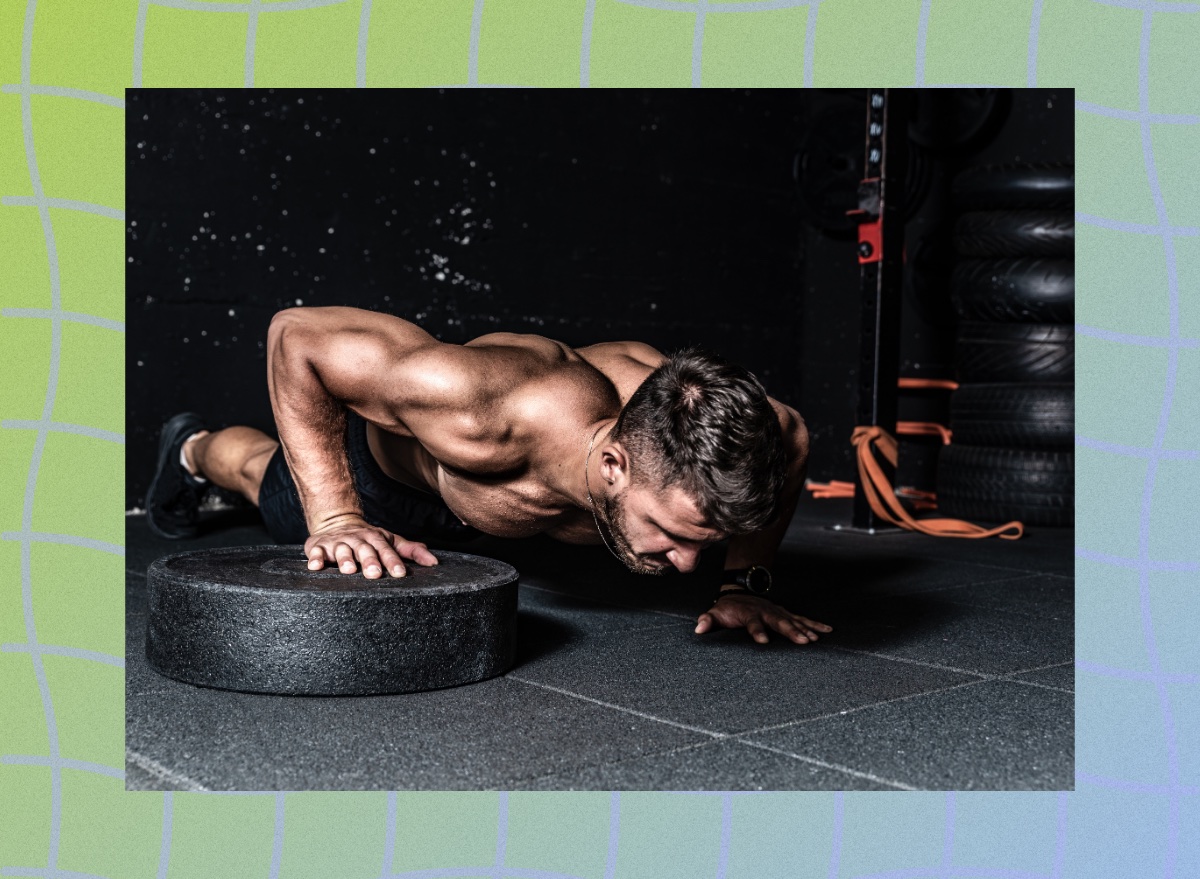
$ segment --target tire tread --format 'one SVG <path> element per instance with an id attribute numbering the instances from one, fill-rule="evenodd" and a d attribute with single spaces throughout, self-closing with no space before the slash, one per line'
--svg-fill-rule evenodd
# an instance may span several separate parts
<path id="1" fill-rule="evenodd" d="M 961 255 L 971 257 L 999 257 L 1044 256 L 1074 257 L 1074 219 L 1072 214 L 1061 211 L 1015 210 L 967 212 L 960 216 L 955 227 L 955 247 Z"/>

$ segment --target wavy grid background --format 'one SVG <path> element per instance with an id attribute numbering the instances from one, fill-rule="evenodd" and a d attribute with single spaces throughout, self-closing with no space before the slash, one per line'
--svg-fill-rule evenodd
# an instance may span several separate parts
<path id="1" fill-rule="evenodd" d="M 1200 826 L 1200 649 L 1190 628 L 1200 612 L 1200 555 L 1189 529 L 1200 442 L 1200 308 L 1200 190 L 1189 162 L 1200 152 L 1200 4 L 1151 0 L 1018 0 L 977 5 L 927 0 L 578 0 L 541 4 L 523 0 L 105 0 L 0 0 L 0 643 L 0 875 L 45 877 L 332 876 L 380 879 L 823 876 L 861 879 L 1200 876 L 1200 842 L 1184 828 Z M 937 793 L 888 794 L 156 794 L 123 792 L 122 600 L 123 318 L 123 90 L 126 86 L 879 85 L 1034 85 L 1076 88 L 1079 281 L 1077 791 L 1071 794 Z"/>

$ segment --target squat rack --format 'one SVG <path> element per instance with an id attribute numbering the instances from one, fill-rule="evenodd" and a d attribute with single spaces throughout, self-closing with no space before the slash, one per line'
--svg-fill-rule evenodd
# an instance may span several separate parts
<path id="1" fill-rule="evenodd" d="M 858 188 L 858 208 L 848 213 L 859 222 L 857 253 L 860 270 L 861 318 L 857 426 L 878 426 L 892 435 L 896 434 L 902 273 L 904 260 L 904 199 L 908 161 L 908 125 L 911 112 L 912 95 L 904 89 L 869 89 L 866 112 L 865 175 Z M 880 518 L 871 508 L 856 467 L 852 526 L 834 526 L 839 530 L 852 530 L 873 534 L 881 532 L 892 533 L 900 530 Z M 882 464 L 892 484 L 895 476 L 886 460 Z"/>

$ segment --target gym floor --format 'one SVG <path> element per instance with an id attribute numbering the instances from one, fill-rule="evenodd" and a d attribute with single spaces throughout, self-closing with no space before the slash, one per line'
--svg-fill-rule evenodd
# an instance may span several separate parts
<path id="1" fill-rule="evenodd" d="M 657 579 L 631 575 L 601 547 L 565 546 L 546 539 L 508 541 L 486 538 L 455 549 L 503 559 L 521 571 L 518 660 L 510 674 L 472 685 L 409 695 L 342 698 L 250 695 L 195 687 L 164 678 L 148 668 L 144 657 L 145 569 L 160 555 L 200 548 L 269 543 L 253 509 L 206 512 L 206 533 L 190 541 L 163 541 L 151 534 L 142 516 L 127 517 L 127 789 L 191 790 L 430 789 L 889 790 L 1061 790 L 1074 788 L 1073 529 L 1029 528 L 1023 540 L 955 540 L 904 533 L 869 536 L 828 530 L 828 525 L 850 521 L 849 501 L 803 500 L 774 567 L 777 601 L 835 628 L 815 645 L 796 646 L 777 638 L 758 646 L 741 630 L 698 636 L 692 632 L 723 554 L 713 549 L 698 574 Z"/>

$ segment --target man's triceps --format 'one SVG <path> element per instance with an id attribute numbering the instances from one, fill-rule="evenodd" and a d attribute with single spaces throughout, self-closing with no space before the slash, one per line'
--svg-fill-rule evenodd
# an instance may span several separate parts
<path id="1" fill-rule="evenodd" d="M 270 397 L 282 448 L 304 510 L 310 533 L 339 518 L 362 515 L 361 506 L 355 490 L 344 446 L 345 414 L 341 401 L 329 392 L 321 374 L 321 346 L 312 344 L 303 320 L 284 312 L 273 320 L 269 335 L 268 374 Z"/>

